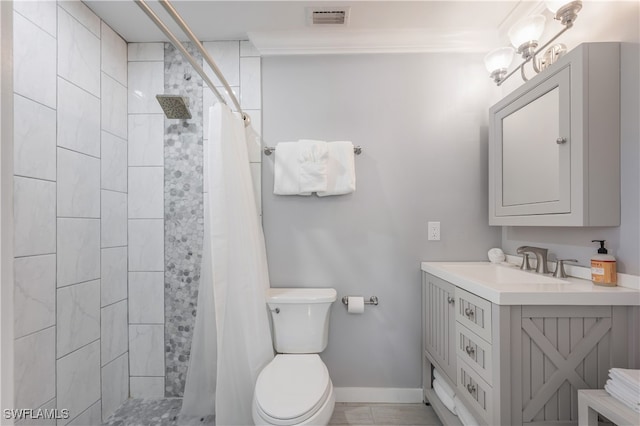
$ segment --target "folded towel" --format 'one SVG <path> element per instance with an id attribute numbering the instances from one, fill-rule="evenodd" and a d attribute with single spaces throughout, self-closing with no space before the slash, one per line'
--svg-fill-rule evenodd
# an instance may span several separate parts
<path id="1" fill-rule="evenodd" d="M 457 415 L 464 426 L 479 426 L 479 424 L 463 403 L 457 396 L 454 399 L 455 406 Z"/>
<path id="2" fill-rule="evenodd" d="M 328 152 L 327 143 L 323 141 L 307 140 L 298 140 L 299 154 L 299 178 L 300 192 L 304 193 L 313 192 L 326 191 L 327 187 L 327 168 Z"/>
<path id="3" fill-rule="evenodd" d="M 311 195 L 311 192 L 301 194 L 299 180 L 299 167 L 300 163 L 299 156 L 299 147 L 297 142 L 282 142 L 277 144 L 275 153 L 274 172 L 274 194 L 281 195 Z"/>
<path id="4" fill-rule="evenodd" d="M 624 385 L 630 389 L 635 391 L 638 399 L 640 399 L 640 370 L 636 369 L 629 369 L 613 368 L 609 370 L 609 376 L 613 381 Z"/>
<path id="5" fill-rule="evenodd" d="M 640 414 L 640 402 L 638 402 L 638 394 L 628 392 L 622 389 L 610 380 L 608 380 L 605 385 L 605 389 L 609 394 L 622 403 Z"/>
<path id="6" fill-rule="evenodd" d="M 456 414 L 455 407 L 455 403 L 453 398 L 445 391 L 441 385 L 438 380 L 433 380 L 433 388 L 437 396 L 440 400 L 445 406 L 450 411 L 454 414 Z"/>
<path id="7" fill-rule="evenodd" d="M 354 192 L 356 188 L 355 164 L 354 157 L 354 147 L 352 142 L 346 141 L 328 142 L 327 181 L 327 190 L 318 192 L 318 196 L 342 195 Z"/>
<path id="8" fill-rule="evenodd" d="M 617 389 L 620 393 L 628 395 L 629 399 L 635 402 L 640 404 L 640 390 L 636 387 L 629 386 L 627 383 L 613 378 L 609 378 L 608 382 Z"/>
<path id="9" fill-rule="evenodd" d="M 445 391 L 448 396 L 452 399 L 454 398 L 455 394 L 454 390 L 451 388 L 438 371 L 434 369 L 434 377 L 439 383 L 439 384 L 443 391 Z"/>

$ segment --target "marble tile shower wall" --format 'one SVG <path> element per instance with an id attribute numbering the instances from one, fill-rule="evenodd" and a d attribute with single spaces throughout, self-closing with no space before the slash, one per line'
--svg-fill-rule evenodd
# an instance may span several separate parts
<path id="1" fill-rule="evenodd" d="M 129 73 L 129 318 L 131 397 L 179 396 L 183 394 L 196 309 L 201 253 L 203 202 L 207 195 L 206 179 L 203 186 L 203 152 L 206 159 L 208 136 L 208 109 L 216 100 L 212 92 L 193 71 L 190 80 L 185 80 L 186 62 L 171 46 L 160 43 L 130 43 L 128 47 Z M 261 131 L 260 59 L 256 50 L 247 41 L 220 41 L 203 43 L 222 71 L 246 112 L 250 114 L 255 130 Z M 189 96 L 193 118 L 189 120 L 166 120 L 155 98 L 158 93 L 179 93 Z M 260 140 L 253 140 L 249 142 L 250 162 L 258 203 L 260 207 Z M 220 84 L 206 64 L 205 68 L 216 85 Z"/>
<path id="2" fill-rule="evenodd" d="M 164 43 L 130 43 L 128 47 L 129 90 L 128 94 L 129 160 L 129 302 L 130 390 L 132 398 L 164 397 L 165 372 L 164 351 L 164 166 L 164 116 L 155 96 L 164 92 Z"/>
<path id="3" fill-rule="evenodd" d="M 58 424 L 98 425 L 127 399 L 129 392 L 127 320 L 127 77 L 126 43 L 81 2 L 21 2 L 14 2 L 14 25 L 15 235 L 15 408 L 56 408 L 69 410 L 69 418 L 58 420 Z"/>

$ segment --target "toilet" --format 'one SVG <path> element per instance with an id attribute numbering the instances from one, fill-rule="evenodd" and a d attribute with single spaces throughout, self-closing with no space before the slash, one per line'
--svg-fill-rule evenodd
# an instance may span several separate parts
<path id="1" fill-rule="evenodd" d="M 257 425 L 327 425 L 332 415 L 335 404 L 335 396 L 333 386 L 327 368 L 318 354 L 327 348 L 330 310 L 337 294 L 334 288 L 273 288 L 268 291 L 267 304 L 271 314 L 273 342 L 277 355 L 260 373 L 256 382 L 252 406 L 253 421 Z"/>

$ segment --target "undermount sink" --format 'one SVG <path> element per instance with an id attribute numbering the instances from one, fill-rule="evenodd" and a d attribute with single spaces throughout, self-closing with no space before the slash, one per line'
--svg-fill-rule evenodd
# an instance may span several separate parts
<path id="1" fill-rule="evenodd" d="M 447 265 L 447 269 L 454 273 L 462 275 L 474 280 L 497 284 L 569 284 L 569 281 L 564 280 L 545 275 L 520 270 L 513 266 L 507 266 L 492 264 L 481 264 L 451 264 Z"/>

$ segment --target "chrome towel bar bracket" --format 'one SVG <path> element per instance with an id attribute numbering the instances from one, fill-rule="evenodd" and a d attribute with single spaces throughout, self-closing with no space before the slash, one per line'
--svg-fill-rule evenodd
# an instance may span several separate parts
<path id="1" fill-rule="evenodd" d="M 364 303 L 366 305 L 378 305 L 378 300 L 377 296 L 372 296 L 368 299 L 370 300 L 365 300 Z M 348 297 L 350 296 L 345 296 L 342 298 L 342 302 L 343 304 L 348 306 Z"/>

